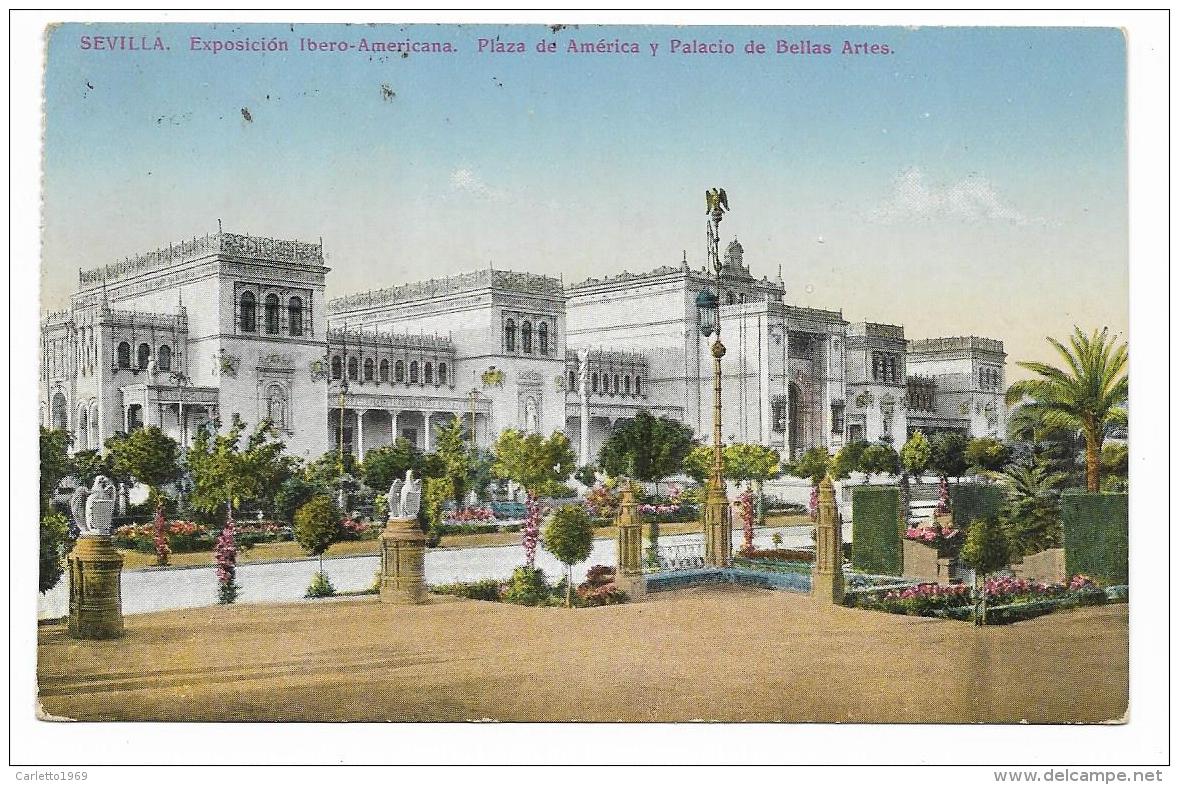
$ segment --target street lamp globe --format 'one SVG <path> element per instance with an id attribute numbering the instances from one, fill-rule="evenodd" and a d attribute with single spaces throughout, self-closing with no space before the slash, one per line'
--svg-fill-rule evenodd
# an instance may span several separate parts
<path id="1" fill-rule="evenodd" d="M 716 329 L 719 299 L 716 294 L 708 290 L 699 292 L 695 302 L 700 315 L 699 328 L 702 335 L 706 337 L 711 336 Z"/>

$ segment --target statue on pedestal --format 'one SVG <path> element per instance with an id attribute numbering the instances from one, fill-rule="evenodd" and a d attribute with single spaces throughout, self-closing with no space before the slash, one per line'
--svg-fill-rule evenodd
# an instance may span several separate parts
<path id="1" fill-rule="evenodd" d="M 81 534 L 68 558 L 70 588 L 69 609 L 69 632 L 72 637 L 86 639 L 106 639 L 120 637 L 123 633 L 123 621 L 121 609 L 121 573 L 123 558 L 113 546 L 111 538 L 112 519 L 115 512 L 118 494 L 115 484 L 106 476 L 98 476 L 90 489 L 78 488 L 71 497 L 71 513 Z"/>
<path id="2" fill-rule="evenodd" d="M 388 521 L 380 537 L 381 553 L 380 597 L 382 602 L 393 604 L 416 604 L 426 601 L 426 592 L 424 578 L 424 556 L 426 537 L 418 526 L 416 518 L 420 508 L 422 480 L 414 478 L 411 469 L 403 480 L 394 480 L 387 493 Z"/>

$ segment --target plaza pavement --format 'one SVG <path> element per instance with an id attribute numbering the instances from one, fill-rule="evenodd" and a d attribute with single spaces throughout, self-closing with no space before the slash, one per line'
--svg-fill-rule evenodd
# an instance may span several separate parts
<path id="1" fill-rule="evenodd" d="M 591 609 L 533 608 L 441 597 L 416 607 L 383 606 L 372 597 L 270 605 L 239 605 L 152 613 L 126 617 L 126 638 L 103 642 L 72 641 L 60 624 L 39 629 L 39 684 L 42 715 L 88 720 L 513 721 L 577 720 L 588 721 L 1097 722 L 1121 719 L 1126 709 L 1128 654 L 1127 605 L 1111 605 L 1061 612 L 1009 626 L 978 628 L 966 623 L 819 606 L 806 596 L 754 589 L 702 587 L 652 596 L 645 602 Z"/>

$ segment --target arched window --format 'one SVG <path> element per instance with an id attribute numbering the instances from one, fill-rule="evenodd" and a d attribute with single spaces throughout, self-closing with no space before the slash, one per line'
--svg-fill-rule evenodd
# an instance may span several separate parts
<path id="1" fill-rule="evenodd" d="M 357 358 L 353 357 L 348 359 L 348 378 L 353 381 L 358 380 L 359 372 L 359 367 Z"/>
<path id="2" fill-rule="evenodd" d="M 389 382 L 389 361 L 386 359 L 381 359 L 379 366 L 379 378 L 380 382 Z"/>
<path id="3" fill-rule="evenodd" d="M 88 419 L 88 409 L 84 406 L 78 410 L 78 419 L 76 424 L 77 440 L 77 446 L 80 450 L 84 450 L 88 449 L 88 438 L 89 434 Z"/>
<path id="4" fill-rule="evenodd" d="M 280 305 L 278 296 L 275 294 L 271 294 L 266 297 L 265 304 L 265 318 L 266 332 L 270 334 L 276 334 L 279 332 L 280 322 L 279 313 Z"/>
<path id="5" fill-rule="evenodd" d="M 394 378 L 396 382 L 400 383 L 405 381 L 405 365 L 403 360 L 396 360 L 394 368 Z"/>
<path id="6" fill-rule="evenodd" d="M 277 429 L 286 429 L 286 394 L 280 385 L 272 384 L 267 388 L 266 407 L 266 416 Z"/>
<path id="7" fill-rule="evenodd" d="M 418 383 L 419 369 L 418 361 L 411 361 L 409 365 L 409 383 L 414 384 Z"/>
<path id="8" fill-rule="evenodd" d="M 292 297 L 288 302 L 288 328 L 290 336 L 303 336 L 303 303 L 301 298 L 297 297 Z"/>
<path id="9" fill-rule="evenodd" d="M 333 356 L 331 359 L 331 373 L 332 379 L 337 380 L 341 379 L 343 374 L 342 367 L 342 362 L 340 356 Z"/>
<path id="10" fill-rule="evenodd" d="M 434 370 L 433 364 L 427 361 L 424 365 L 424 382 L 427 384 L 433 384 Z"/>
<path id="11" fill-rule="evenodd" d="M 438 383 L 444 385 L 448 383 L 448 369 L 446 363 L 440 363 L 438 367 Z"/>
<path id="12" fill-rule="evenodd" d="M 370 357 L 364 360 L 364 380 L 369 382 L 374 381 L 374 362 Z"/>
<path id="13" fill-rule="evenodd" d="M 150 346 L 146 343 L 141 343 L 138 348 L 137 353 L 137 367 L 140 369 L 145 369 L 147 368 L 151 358 L 151 351 Z"/>
<path id="14" fill-rule="evenodd" d="M 619 377 L 616 373 L 613 377 L 613 393 L 618 394 L 620 390 Z"/>
<path id="15" fill-rule="evenodd" d="M 241 332 L 256 332 L 257 327 L 256 322 L 256 299 L 252 292 L 247 291 L 242 294 L 240 303 L 239 328 Z"/>
<path id="16" fill-rule="evenodd" d="M 66 409 L 66 400 L 64 394 L 56 391 L 51 400 L 50 424 L 52 429 L 65 429 L 68 425 L 67 421 L 68 417 Z"/>
<path id="17" fill-rule="evenodd" d="M 641 377 L 636 375 L 635 380 L 635 392 L 636 396 L 640 395 L 642 394 L 641 387 Z"/>
<path id="18" fill-rule="evenodd" d="M 168 345 L 161 345 L 157 352 L 157 366 L 159 371 L 171 371 L 172 351 Z"/>
<path id="19" fill-rule="evenodd" d="M 516 349 L 516 326 L 514 320 L 509 319 L 505 322 L 504 333 L 504 339 L 505 351 L 513 353 Z"/>
<path id="20" fill-rule="evenodd" d="M 592 385 L 592 392 L 597 393 L 599 389 L 599 375 L 596 371 L 591 377 Z"/>
<path id="21" fill-rule="evenodd" d="M 530 321 L 524 321 L 521 330 L 521 337 L 522 351 L 527 354 L 532 353 L 532 326 Z"/>
<path id="22" fill-rule="evenodd" d="M 119 368 L 128 369 L 131 367 L 131 348 L 129 343 L 125 341 L 119 344 L 117 348 L 117 365 Z"/>
<path id="23" fill-rule="evenodd" d="M 631 392 L 631 376 L 624 376 L 624 391 L 628 396 Z"/>
<path id="24" fill-rule="evenodd" d="M 549 352 L 549 333 L 547 324 L 542 322 L 538 327 L 538 335 L 539 353 L 546 356 Z"/>

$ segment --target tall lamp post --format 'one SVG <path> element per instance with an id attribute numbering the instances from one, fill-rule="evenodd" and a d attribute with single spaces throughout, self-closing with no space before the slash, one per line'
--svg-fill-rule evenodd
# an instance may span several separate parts
<path id="1" fill-rule="evenodd" d="M 710 565 L 724 567 L 729 565 L 731 557 L 731 521 L 724 476 L 722 434 L 722 372 L 721 361 L 727 350 L 721 341 L 719 311 L 722 266 L 719 255 L 719 224 L 728 208 L 727 195 L 723 189 L 714 188 L 706 192 L 708 222 L 707 227 L 707 254 L 716 277 L 716 293 L 704 290 L 697 296 L 696 304 L 700 314 L 700 332 L 708 339 L 715 331 L 716 337 L 711 346 L 713 362 L 713 464 L 708 486 L 703 521 L 704 526 L 705 562 Z"/>

